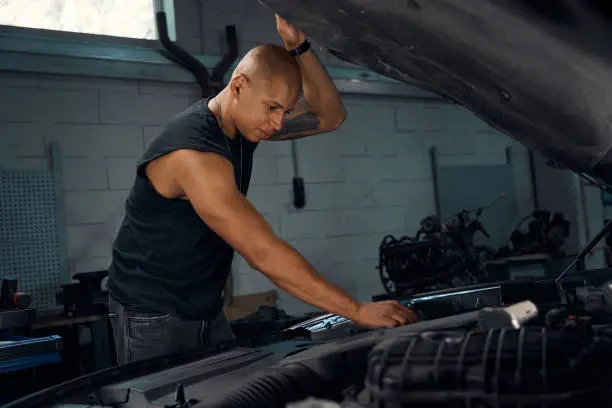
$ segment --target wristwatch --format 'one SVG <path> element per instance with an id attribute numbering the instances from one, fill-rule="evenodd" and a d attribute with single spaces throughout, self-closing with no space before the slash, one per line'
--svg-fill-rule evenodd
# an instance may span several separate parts
<path id="1" fill-rule="evenodd" d="M 299 56 L 304 53 L 308 51 L 311 47 L 311 46 L 310 42 L 306 39 L 297 47 L 289 51 L 291 55 L 295 57 Z"/>

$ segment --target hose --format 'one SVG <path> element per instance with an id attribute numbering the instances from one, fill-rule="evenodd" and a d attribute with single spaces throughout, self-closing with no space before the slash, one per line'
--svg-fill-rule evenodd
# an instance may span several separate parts
<path id="1" fill-rule="evenodd" d="M 251 380 L 232 393 L 226 396 L 218 403 L 214 404 L 214 408 L 283 408 L 289 403 L 302 400 L 312 396 L 319 396 L 326 388 L 321 378 L 306 366 L 299 364 L 293 364 L 286 366 L 275 368 Z"/>

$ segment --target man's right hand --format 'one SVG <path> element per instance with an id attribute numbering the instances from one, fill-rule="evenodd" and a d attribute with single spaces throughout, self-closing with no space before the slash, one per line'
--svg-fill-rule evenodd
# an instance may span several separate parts
<path id="1" fill-rule="evenodd" d="M 356 324 L 365 328 L 389 328 L 416 322 L 418 318 L 415 312 L 396 301 L 380 301 L 382 302 L 362 303 L 359 307 L 356 316 L 353 320 Z"/>

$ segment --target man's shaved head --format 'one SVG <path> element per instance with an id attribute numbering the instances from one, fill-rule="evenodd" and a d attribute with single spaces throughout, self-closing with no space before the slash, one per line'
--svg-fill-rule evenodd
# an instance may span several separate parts
<path id="1" fill-rule="evenodd" d="M 264 44 L 251 49 L 238 63 L 227 86 L 221 93 L 225 103 L 224 109 L 226 118 L 230 118 L 231 122 L 241 134 L 251 141 L 258 141 L 268 137 L 282 128 L 286 113 L 293 110 L 299 99 L 302 88 L 302 79 L 301 70 L 296 58 L 289 53 L 284 47 L 272 44 Z"/>
<path id="2" fill-rule="evenodd" d="M 254 81 L 265 80 L 269 81 L 276 80 L 282 80 L 286 81 L 287 85 L 293 88 L 301 89 L 301 75 L 299 66 L 293 56 L 283 47 L 273 44 L 263 44 L 252 49 L 243 57 L 237 65 L 232 75 L 233 78 L 241 74 L 250 80 Z"/>

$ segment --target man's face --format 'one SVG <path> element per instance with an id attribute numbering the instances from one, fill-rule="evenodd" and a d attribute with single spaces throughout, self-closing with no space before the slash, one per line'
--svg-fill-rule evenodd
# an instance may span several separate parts
<path id="1" fill-rule="evenodd" d="M 281 78 L 270 80 L 243 80 L 236 98 L 233 113 L 234 122 L 242 135 L 252 142 L 257 142 L 267 139 L 282 128 L 284 115 L 293 109 L 298 100 L 300 93 L 299 85 L 292 86 L 287 80 Z"/>

